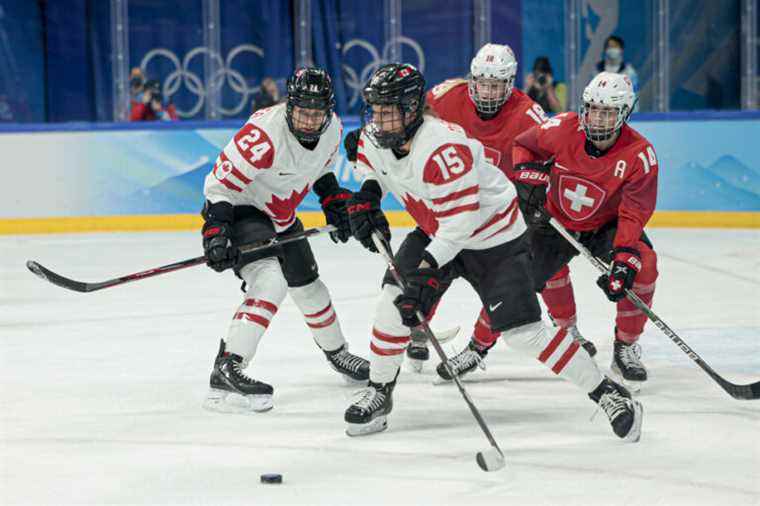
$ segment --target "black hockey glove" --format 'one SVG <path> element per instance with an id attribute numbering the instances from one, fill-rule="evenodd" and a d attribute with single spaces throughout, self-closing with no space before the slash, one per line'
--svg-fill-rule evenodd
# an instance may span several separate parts
<path id="1" fill-rule="evenodd" d="M 599 277 L 596 284 L 602 289 L 609 300 L 616 303 L 625 297 L 625 289 L 629 290 L 633 288 L 635 278 L 642 266 L 639 252 L 632 248 L 616 248 L 613 252 L 613 262 L 611 268 L 610 273 Z"/>
<path id="2" fill-rule="evenodd" d="M 357 159 L 358 143 L 361 133 L 361 128 L 359 128 L 348 132 L 344 140 L 344 146 L 348 160 L 351 162 L 356 162 Z"/>
<path id="3" fill-rule="evenodd" d="M 402 294 L 397 297 L 394 302 L 399 311 L 404 325 L 412 328 L 421 324 L 416 314 L 419 310 L 423 315 L 427 316 L 430 312 L 438 299 L 440 295 L 440 272 L 437 268 L 428 267 L 426 268 L 420 268 L 408 273 L 404 277 L 406 286 Z"/>
<path id="4" fill-rule="evenodd" d="M 352 234 L 347 208 L 347 203 L 353 195 L 351 191 L 344 188 L 338 187 L 332 192 L 319 199 L 328 224 L 334 225 L 338 230 L 330 233 L 330 237 L 335 243 L 340 242 L 346 243 Z"/>
<path id="5" fill-rule="evenodd" d="M 367 249 L 373 252 L 378 253 L 372 239 L 372 233 L 376 230 L 389 242 L 391 238 L 389 224 L 381 208 L 381 201 L 382 191 L 376 181 L 367 181 L 362 186 L 361 190 L 353 194 L 346 204 L 352 235 Z"/>
<path id="6" fill-rule="evenodd" d="M 202 230 L 204 251 L 207 265 L 216 271 L 221 272 L 234 266 L 238 259 L 238 249 L 232 246 L 233 229 L 232 225 L 233 217 L 232 205 L 226 202 L 221 202 L 214 204 L 207 202 L 202 213 L 205 220 Z"/>
<path id="7" fill-rule="evenodd" d="M 544 162 L 528 162 L 519 164 L 514 167 L 513 179 L 517 192 L 521 211 L 528 225 L 539 225 L 548 222 L 548 215 L 543 211 L 546 200 L 546 192 L 549 181 L 549 177 L 554 161 L 554 157 Z"/>
<path id="8" fill-rule="evenodd" d="M 347 201 L 351 198 L 353 192 L 339 186 L 337 179 L 333 173 L 327 173 L 321 177 L 314 183 L 313 190 L 317 194 L 328 224 L 335 226 L 338 230 L 330 233 L 331 239 L 336 243 L 339 241 L 345 243 L 351 236 L 351 232 L 346 205 Z"/>

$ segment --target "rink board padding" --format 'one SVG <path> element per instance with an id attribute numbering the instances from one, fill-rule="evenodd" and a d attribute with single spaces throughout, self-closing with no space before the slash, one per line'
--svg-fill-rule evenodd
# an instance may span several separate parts
<path id="1" fill-rule="evenodd" d="M 10 235 L 57 233 L 141 231 L 167 231 L 200 230 L 202 222 L 201 216 L 193 214 L 170 214 L 166 215 L 138 215 L 26 218 L 0 219 L 0 235 Z M 760 228 L 760 212 L 700 211 L 656 211 L 647 227 L 688 228 Z M 404 211 L 387 211 L 387 215 L 392 227 L 413 227 L 414 223 L 411 217 Z M 325 225 L 323 214 L 317 210 L 298 213 L 306 228 Z"/>

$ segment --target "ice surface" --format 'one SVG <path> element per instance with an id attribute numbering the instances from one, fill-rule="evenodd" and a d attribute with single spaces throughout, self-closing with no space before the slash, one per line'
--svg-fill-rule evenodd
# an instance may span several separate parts
<path id="1" fill-rule="evenodd" d="M 199 235 L 193 232 L 0 237 L 0 504 L 318 504 L 331 505 L 406 504 L 507 505 L 760 504 L 760 401 L 734 401 L 651 324 L 641 339 L 651 378 L 640 397 L 645 409 L 643 435 L 639 444 L 624 444 L 613 435 L 602 412 L 590 422 L 595 406 L 571 385 L 558 380 L 535 361 L 499 345 L 489 355 L 487 370 L 465 384 L 508 458 L 505 470 L 486 474 L 477 467 L 474 455 L 489 446 L 454 386 L 432 386 L 434 360 L 428 363 L 422 376 L 405 371 L 400 378 L 387 432 L 362 438 L 347 438 L 342 418 L 354 392 L 328 367 L 291 300 L 285 303 L 264 338 L 249 373 L 275 385 L 274 411 L 252 416 L 214 414 L 201 409 L 213 357 L 241 295 L 235 277 L 199 267 L 89 294 L 74 293 L 43 282 L 27 271 L 23 263 L 31 258 L 65 275 L 87 281 L 98 281 L 199 254 Z M 719 373 L 740 384 L 760 379 L 760 236 L 757 231 L 654 230 L 650 232 L 661 259 L 654 309 Z M 311 241 L 352 351 L 367 356 L 371 321 L 384 262 L 355 244 L 335 245 L 324 237 Z M 594 285 L 595 272 L 581 257 L 571 264 L 578 303 L 580 330 L 599 347 L 598 361 L 605 370 L 609 367 L 614 308 Z M 464 326 L 459 338 L 445 347 L 449 353 L 465 344 L 479 305 L 468 285 L 456 282 L 442 304 L 433 327 Z M 260 474 L 283 473 L 283 485 L 261 485 Z"/>

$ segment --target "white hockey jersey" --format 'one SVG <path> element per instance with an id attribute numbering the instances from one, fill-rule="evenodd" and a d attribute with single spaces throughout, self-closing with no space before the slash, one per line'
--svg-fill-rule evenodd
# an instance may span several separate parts
<path id="1" fill-rule="evenodd" d="M 264 212 L 270 217 L 278 234 L 292 226 L 296 218 L 296 208 L 308 193 L 315 181 L 333 169 L 342 136 L 342 124 L 335 114 L 314 150 L 306 150 L 289 131 L 286 119 L 286 104 L 281 104 L 255 112 L 230 141 L 216 160 L 213 170 L 205 178 L 204 191 L 205 198 L 213 203 L 225 201 L 235 205 L 251 205 Z"/>
<path id="2" fill-rule="evenodd" d="M 516 238 L 526 230 L 525 224 L 520 214 L 515 187 L 498 168 L 486 160 L 482 143 L 466 136 L 462 127 L 427 115 L 413 138 L 409 155 L 399 160 L 391 150 L 376 148 L 363 132 L 359 141 L 356 167 L 366 178 L 377 180 L 384 192 L 390 191 L 402 203 L 418 225 L 432 240 L 426 249 L 441 266 L 450 261 L 463 249 L 481 250 L 493 247 Z"/>

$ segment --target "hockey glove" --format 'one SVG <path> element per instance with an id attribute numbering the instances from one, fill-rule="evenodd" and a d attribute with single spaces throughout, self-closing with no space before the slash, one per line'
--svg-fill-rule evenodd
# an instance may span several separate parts
<path id="1" fill-rule="evenodd" d="M 376 181 L 366 181 L 360 191 L 353 194 L 346 204 L 352 235 L 368 250 L 378 253 L 372 239 L 372 233 L 376 230 L 383 236 L 386 241 L 390 241 L 391 237 L 389 224 L 380 206 L 382 191 Z"/>
<path id="2" fill-rule="evenodd" d="M 361 128 L 359 128 L 348 132 L 344 140 L 344 146 L 348 160 L 351 162 L 356 162 L 357 159 L 358 143 L 361 133 Z"/>
<path id="3" fill-rule="evenodd" d="M 397 297 L 394 302 L 399 311 L 404 325 L 412 328 L 421 324 L 416 314 L 419 310 L 423 315 L 428 315 L 434 306 L 440 295 L 440 272 L 437 268 L 419 268 L 405 275 L 405 288 L 402 294 Z"/>
<path id="4" fill-rule="evenodd" d="M 548 221 L 548 215 L 543 211 L 546 200 L 546 193 L 550 174 L 554 161 L 554 157 L 544 162 L 528 162 L 515 165 L 513 179 L 518 195 L 520 209 L 529 225 L 541 224 Z"/>
<path id="5" fill-rule="evenodd" d="M 234 266 L 238 258 L 238 250 L 232 246 L 233 229 L 232 225 L 233 217 L 233 210 L 232 205 L 226 202 L 221 202 L 213 204 L 207 202 L 202 213 L 205 220 L 202 230 L 204 251 L 207 265 L 216 271 L 221 272 Z"/>
<path id="6" fill-rule="evenodd" d="M 610 301 L 617 302 L 625 297 L 625 291 L 633 288 L 634 281 L 637 274 L 641 269 L 642 265 L 639 252 L 632 248 L 616 248 L 613 252 L 613 262 L 609 273 L 598 278 L 597 283 Z"/>
<path id="7" fill-rule="evenodd" d="M 320 198 L 320 203 L 326 218 L 327 223 L 336 227 L 337 231 L 330 233 L 330 237 L 335 243 L 340 242 L 346 243 L 352 234 L 346 204 L 351 199 L 352 195 L 351 191 L 344 188 L 337 187 L 327 194 Z"/>

